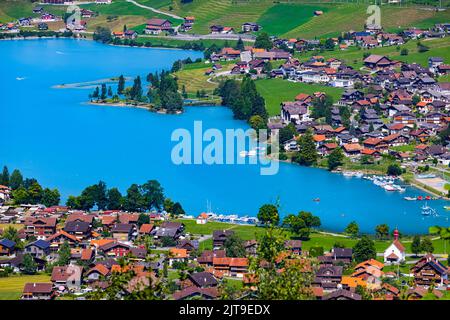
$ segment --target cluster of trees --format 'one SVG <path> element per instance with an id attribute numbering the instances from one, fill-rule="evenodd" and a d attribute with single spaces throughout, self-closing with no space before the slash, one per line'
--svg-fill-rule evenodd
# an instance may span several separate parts
<path id="1" fill-rule="evenodd" d="M 325 118 L 326 123 L 331 125 L 332 119 L 331 120 L 332 114 L 331 110 L 333 106 L 333 99 L 330 95 L 326 95 L 322 97 L 317 97 L 313 99 L 312 104 L 312 109 L 311 116 L 316 119 Z"/>
<path id="2" fill-rule="evenodd" d="M 268 34 L 264 32 L 262 32 L 256 37 L 254 45 L 255 48 L 261 48 L 267 50 L 269 50 L 273 48 L 273 44 Z"/>
<path id="3" fill-rule="evenodd" d="M 56 32 L 58 31 L 45 31 L 41 30 L 41 31 L 20 30 L 19 33 L 0 33 L 0 39 L 5 39 L 10 38 L 10 39 L 18 37 L 25 37 L 23 38 L 30 37 L 57 37 L 55 38 L 64 37 L 73 37 L 74 35 L 72 31 Z"/>
<path id="4" fill-rule="evenodd" d="M 156 73 L 154 74 L 150 73 L 147 77 L 147 81 L 151 82 L 151 86 L 147 94 L 149 102 L 154 104 L 157 109 L 161 108 L 167 110 L 168 113 L 174 113 L 183 109 L 183 100 L 181 95 L 178 91 L 177 79 L 170 74 L 170 73 L 166 71 L 162 71 L 160 74 Z"/>
<path id="5" fill-rule="evenodd" d="M 122 210 L 139 212 L 143 212 L 149 210 L 159 210 L 163 209 L 168 212 L 174 215 L 181 215 L 185 213 L 179 202 L 173 202 L 170 198 L 166 198 L 164 194 L 164 190 L 160 183 L 156 180 L 150 180 L 141 185 L 133 184 L 128 188 L 125 195 L 122 195 L 120 191 L 115 187 L 108 189 L 104 182 L 100 181 L 96 184 L 86 187 L 79 196 L 69 196 L 67 200 L 66 205 L 74 209 L 84 210 L 89 211 L 95 207 L 98 210 Z"/>
<path id="6" fill-rule="evenodd" d="M 300 211 L 297 215 L 291 214 L 287 215 L 283 220 L 281 226 L 286 229 L 290 231 L 295 235 L 301 238 L 306 239 L 309 237 L 310 233 L 313 228 L 317 228 L 321 226 L 321 221 L 319 217 L 315 216 L 310 212 L 304 211 Z M 267 226 L 278 226 L 280 222 L 280 218 L 278 209 L 278 205 L 269 204 L 265 204 L 261 206 L 257 215 L 258 220 L 263 224 Z"/>
<path id="7" fill-rule="evenodd" d="M 290 214 L 286 216 L 283 220 L 282 226 L 288 229 L 295 235 L 303 239 L 308 239 L 312 228 L 317 228 L 321 226 L 321 221 L 319 217 L 313 215 L 311 212 L 301 211 L 296 215 Z"/>
<path id="8" fill-rule="evenodd" d="M 86 187 L 79 196 L 69 196 L 66 205 L 72 208 L 87 211 L 95 207 L 99 210 L 113 210 L 124 209 L 128 211 L 134 211 L 141 212 L 154 209 L 158 210 L 162 208 L 165 200 L 163 188 L 157 180 L 150 180 L 141 185 L 133 184 L 128 188 L 125 196 L 123 196 L 117 188 L 108 189 L 106 185 L 103 181 L 100 181 L 96 184 Z"/>
<path id="9" fill-rule="evenodd" d="M 229 106 L 231 108 L 236 119 L 245 120 L 249 121 L 251 117 L 258 116 L 266 122 L 268 115 L 265 106 L 265 100 L 257 91 L 254 81 L 249 76 L 245 76 L 241 83 L 233 79 L 229 79 L 223 82 L 221 82 L 217 90 L 217 94 L 221 96 L 223 105 Z"/>
<path id="10" fill-rule="evenodd" d="M 20 171 L 16 169 L 10 174 L 7 166 L 4 166 L 0 178 L 0 185 L 9 186 L 12 190 L 12 197 L 16 204 L 42 204 L 48 207 L 51 206 L 58 205 L 60 201 L 60 194 L 57 189 L 43 188 L 35 178 L 24 178 Z"/>
<path id="11" fill-rule="evenodd" d="M 416 256 L 422 252 L 431 253 L 435 252 L 434 251 L 434 247 L 432 242 L 429 238 L 425 238 L 421 239 L 420 235 L 415 235 L 413 238 L 411 245 L 411 252 L 415 254 Z"/>
<path id="12" fill-rule="evenodd" d="M 316 149 L 316 145 L 313 138 L 313 134 L 311 130 L 307 130 L 298 140 L 298 144 L 299 150 L 294 156 L 292 160 L 297 163 L 301 165 L 307 166 L 311 166 L 316 164 L 318 159 L 318 154 Z"/>
<path id="13" fill-rule="evenodd" d="M 93 35 L 93 40 L 98 41 L 104 43 L 110 43 L 112 40 L 112 36 L 111 31 L 109 28 L 100 26 L 98 27 L 97 27 Z"/>
<path id="14" fill-rule="evenodd" d="M 98 101 L 104 101 L 108 98 L 106 97 L 113 97 L 113 94 L 111 86 L 108 86 L 108 89 L 105 83 L 103 83 L 99 89 L 98 85 L 94 90 L 93 93 L 89 95 L 90 100 L 96 99 Z"/>
<path id="15" fill-rule="evenodd" d="M 252 264 L 250 269 L 255 272 L 258 283 L 255 293 L 257 299 L 268 300 L 306 300 L 315 299 L 311 287 L 314 277 L 315 263 L 309 259 L 298 259 L 290 263 L 281 265 L 277 264 L 276 260 L 279 255 L 284 249 L 284 242 L 287 238 L 284 232 L 278 229 L 268 228 L 264 235 L 260 239 L 258 245 L 258 257 L 256 263 Z M 281 267 L 285 270 L 281 272 L 276 271 Z M 261 266 L 264 261 L 264 267 Z"/>

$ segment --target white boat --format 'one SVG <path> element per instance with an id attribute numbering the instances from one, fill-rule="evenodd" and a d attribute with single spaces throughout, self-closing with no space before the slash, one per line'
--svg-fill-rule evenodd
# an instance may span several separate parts
<path id="1" fill-rule="evenodd" d="M 382 187 L 387 191 L 396 191 L 396 188 L 394 186 L 390 184 L 387 184 Z"/>
<path id="2" fill-rule="evenodd" d="M 242 151 L 239 153 L 240 157 L 246 157 L 248 154 L 248 152 L 246 151 Z"/>
<path id="3" fill-rule="evenodd" d="M 398 185 L 393 185 L 393 186 L 396 190 L 397 191 L 402 192 L 406 191 L 406 188 L 402 187 Z"/>
<path id="4" fill-rule="evenodd" d="M 437 216 L 437 214 L 436 210 L 428 206 L 426 202 L 425 205 L 421 207 L 422 211 L 421 214 L 425 216 Z"/>
<path id="5" fill-rule="evenodd" d="M 404 197 L 405 200 L 410 201 L 415 201 L 418 199 L 415 197 L 410 197 L 406 196 L 408 197 Z"/>
<path id="6" fill-rule="evenodd" d="M 246 154 L 250 157 L 256 156 L 257 153 L 256 150 L 251 150 Z"/>

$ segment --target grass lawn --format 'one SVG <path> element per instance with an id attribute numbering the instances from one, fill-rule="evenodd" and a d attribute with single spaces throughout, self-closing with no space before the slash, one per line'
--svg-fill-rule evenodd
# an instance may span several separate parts
<path id="1" fill-rule="evenodd" d="M 180 71 L 179 71 L 174 74 L 178 79 L 178 83 L 180 88 L 184 85 L 188 93 L 195 93 L 199 90 L 204 90 L 211 94 L 216 87 L 217 87 L 221 77 L 215 79 L 211 79 L 211 83 L 207 80 L 211 78 L 211 75 L 205 75 L 205 71 L 211 68 L 212 64 L 198 63 L 194 64 L 187 65 Z M 216 72 L 222 72 L 231 70 L 235 62 L 228 62 L 222 63 L 221 61 L 222 68 Z"/>
<path id="2" fill-rule="evenodd" d="M 13 227 L 18 230 L 22 229 L 25 226 L 22 224 L 0 224 L 0 229 L 3 229 L 4 230 L 8 228 L 9 227 Z"/>
<path id="3" fill-rule="evenodd" d="M 416 145 L 414 144 L 416 143 L 412 143 L 412 144 L 405 145 L 392 147 L 392 151 L 393 150 L 400 152 L 410 152 L 414 151 Z"/>
<path id="4" fill-rule="evenodd" d="M 258 24 L 262 26 L 263 33 L 264 31 L 271 35 L 280 35 L 286 33 L 295 28 L 305 23 L 311 19 L 314 19 L 314 11 L 317 10 L 328 11 L 328 7 L 314 5 L 296 4 L 278 4 L 266 10 L 257 21 Z M 278 21 L 278 23 L 274 23 L 274 21 Z"/>
<path id="5" fill-rule="evenodd" d="M 16 275 L 4 278 L 0 278 L 0 300 L 15 300 L 20 298 L 22 291 L 26 282 L 50 282 L 50 276 L 45 274 L 39 274 L 37 275 L 24 275 L 16 276 Z"/>
<path id="6" fill-rule="evenodd" d="M 240 225 L 218 222 L 209 222 L 199 226 L 194 219 L 179 219 L 175 221 L 182 222 L 185 226 L 185 231 L 192 234 L 203 235 L 212 234 L 214 230 L 222 230 L 226 229 L 235 231 L 237 235 L 244 240 L 259 239 L 265 232 L 265 228 L 249 225 Z M 312 232 L 309 240 L 303 241 L 303 248 L 307 250 L 312 247 L 320 246 L 329 251 L 336 243 L 340 243 L 347 247 L 353 247 L 359 239 L 354 239 L 342 236 Z M 374 240 L 377 252 L 382 252 L 391 244 L 392 240 Z M 435 253 L 445 253 L 444 240 L 432 240 Z M 200 243 L 200 250 L 212 249 L 212 240 L 210 239 Z M 401 240 L 406 249 L 407 253 L 411 253 L 410 249 L 411 239 L 406 237 Z M 447 243 L 446 250 L 450 252 L 450 243 Z M 290 233 L 286 231 L 286 237 L 291 237 Z"/>
<path id="7" fill-rule="evenodd" d="M 297 82 L 293 82 L 281 79 L 265 79 L 263 80 L 258 80 L 255 82 L 257 90 L 264 98 L 266 102 L 266 108 L 270 116 L 277 115 L 280 113 L 280 103 L 286 101 L 294 101 L 295 96 L 301 93 L 311 94 L 315 92 L 322 91 L 332 96 L 336 102 L 340 97 L 344 89 L 326 86 L 309 84 Z"/>

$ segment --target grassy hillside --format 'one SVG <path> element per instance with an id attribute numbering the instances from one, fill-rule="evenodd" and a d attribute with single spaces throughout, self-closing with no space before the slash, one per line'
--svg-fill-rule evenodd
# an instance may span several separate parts
<path id="1" fill-rule="evenodd" d="M 209 32 L 209 26 L 216 24 L 234 27 L 239 32 L 243 22 L 258 22 L 266 32 L 272 35 L 293 38 L 301 37 L 308 38 L 336 36 L 344 31 L 362 29 L 367 17 L 366 11 L 367 4 L 330 3 L 325 0 L 315 3 L 311 1 L 301 0 L 278 2 L 271 0 L 194 0 L 190 3 L 182 4 L 180 0 L 135 0 L 140 4 L 152 7 L 181 16 L 195 16 L 196 21 L 191 32 L 204 34 Z M 167 18 L 177 24 L 181 22 L 166 15 L 156 13 L 123 0 L 114 0 L 111 5 L 84 4 L 80 7 L 99 12 L 100 16 L 89 22 L 88 26 L 91 30 L 100 25 L 107 25 L 114 30 L 122 28 L 124 23 L 129 27 L 135 27 L 143 24 L 145 20 L 152 17 Z M 385 29 L 391 31 L 410 26 L 429 27 L 436 23 L 450 21 L 450 10 L 439 12 L 423 9 L 418 6 L 405 8 L 385 4 L 382 8 L 381 22 Z M 0 0 L 0 21 L 9 21 L 22 17 L 32 15 L 33 4 L 28 0 Z M 65 11 L 66 6 L 45 6 L 48 11 L 61 14 Z M 325 14 L 315 17 L 313 12 L 320 9 Z M 107 16 L 118 16 L 117 20 L 107 21 Z M 446 0 L 444 6 L 449 4 Z"/>
<path id="2" fill-rule="evenodd" d="M 433 56 L 438 56 L 443 57 L 447 64 L 450 62 L 450 50 L 447 49 L 450 45 L 450 37 L 443 38 L 423 40 L 420 42 L 430 48 L 429 51 L 420 53 L 417 49 L 417 41 L 410 41 L 398 48 L 395 46 L 381 47 L 368 50 L 360 49 L 353 47 L 347 50 L 338 50 L 318 52 L 317 51 L 309 52 L 305 54 L 296 54 L 296 57 L 303 61 L 307 60 L 314 55 L 321 55 L 327 58 L 334 57 L 342 60 L 347 64 L 356 68 L 360 68 L 362 65 L 363 57 L 364 53 L 369 53 L 389 56 L 390 58 L 406 62 L 416 62 L 426 66 L 428 62 L 428 57 Z M 402 48 L 408 48 L 409 54 L 401 57 L 400 52 Z"/>
<path id="3" fill-rule="evenodd" d="M 0 22 L 7 22 L 15 20 L 22 17 L 34 17 L 39 15 L 35 14 L 31 11 L 36 5 L 30 1 L 24 0 L 0 0 Z M 66 11 L 66 6 L 61 6 L 41 5 L 46 11 L 54 14 L 61 15 Z"/>
<path id="4" fill-rule="evenodd" d="M 368 5 L 352 4 L 330 4 L 325 6 L 329 9 L 321 16 L 315 17 L 283 34 L 284 37 L 302 37 L 306 38 L 338 36 L 342 31 L 355 30 L 361 30 L 364 26 L 367 17 L 366 10 Z M 382 7 L 381 16 L 381 24 L 386 30 L 393 31 L 410 26 L 430 27 L 435 23 L 442 22 L 446 22 L 450 20 L 450 12 L 448 11 L 437 13 L 433 11 L 416 8 L 400 8 L 392 6 Z"/>
<path id="5" fill-rule="evenodd" d="M 264 30 L 271 34 L 286 37 L 302 37 L 309 38 L 338 35 L 343 31 L 362 29 L 368 15 L 366 14 L 367 4 L 326 3 L 330 1 L 321 1 L 317 3 L 302 0 L 278 2 L 270 0 L 250 0 L 244 1 L 222 0 L 196 0 L 185 5 L 178 1 L 173 1 L 162 7 L 164 10 L 173 12 L 181 16 L 192 15 L 196 17 L 196 22 L 193 29 L 193 33 L 207 33 L 209 25 L 218 24 L 234 27 L 238 32 L 242 23 L 247 22 L 257 22 L 262 25 Z M 392 30 L 410 26 L 429 27 L 436 23 L 450 21 L 450 11 L 438 12 L 430 10 L 425 10 L 418 7 L 401 8 L 393 5 L 384 5 L 382 9 L 381 22 L 385 29 Z M 136 0 L 140 3 L 157 7 L 163 0 Z M 316 9 L 325 12 L 322 16 L 315 17 L 313 13 Z"/>

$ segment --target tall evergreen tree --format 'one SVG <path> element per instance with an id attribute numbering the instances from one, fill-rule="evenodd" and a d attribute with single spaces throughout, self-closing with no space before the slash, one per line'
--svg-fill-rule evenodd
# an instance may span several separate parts
<path id="1" fill-rule="evenodd" d="M 123 94 L 123 93 L 125 89 L 125 80 L 123 75 L 121 75 L 119 76 L 117 92 L 119 94 Z"/>
<path id="2" fill-rule="evenodd" d="M 107 209 L 112 210 L 117 210 L 121 208 L 123 202 L 122 195 L 118 189 L 116 188 L 112 188 L 108 190 L 107 196 L 108 202 Z"/>
<path id="3" fill-rule="evenodd" d="M 10 177 L 10 186 L 12 190 L 16 190 L 17 189 L 21 186 L 23 185 L 23 177 L 21 173 L 18 169 L 15 169 L 12 173 Z"/>
<path id="4" fill-rule="evenodd" d="M 0 176 L 0 184 L 2 185 L 9 186 L 10 180 L 9 170 L 8 170 L 7 166 L 4 166 L 2 172 L 2 174 Z"/>
<path id="5" fill-rule="evenodd" d="M 300 138 L 298 142 L 299 146 L 299 151 L 294 157 L 294 161 L 302 165 L 309 166 L 314 165 L 317 161 L 318 156 L 315 143 L 313 139 L 313 133 L 309 130 L 303 134 Z"/>

